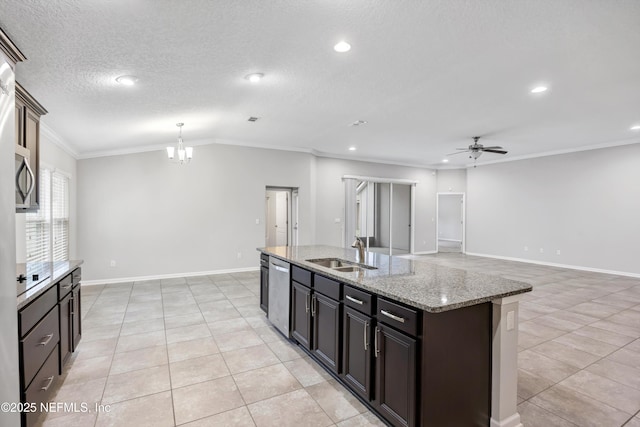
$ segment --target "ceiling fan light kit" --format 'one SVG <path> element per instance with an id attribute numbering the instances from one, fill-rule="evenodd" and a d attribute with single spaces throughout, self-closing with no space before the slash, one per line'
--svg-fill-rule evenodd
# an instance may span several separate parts
<path id="1" fill-rule="evenodd" d="M 447 156 L 463 153 L 469 153 L 469 158 L 474 160 L 474 162 L 481 156 L 483 152 L 486 152 L 505 155 L 509 152 L 503 149 L 503 147 L 499 146 L 490 146 L 486 147 L 480 143 L 479 145 L 480 136 L 473 137 L 474 143 L 470 145 L 466 148 L 456 148 L 461 151 L 448 154 Z"/>

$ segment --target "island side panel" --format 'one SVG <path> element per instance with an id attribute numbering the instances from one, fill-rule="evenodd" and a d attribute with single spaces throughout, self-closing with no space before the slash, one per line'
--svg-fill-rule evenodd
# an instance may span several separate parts
<path id="1" fill-rule="evenodd" d="M 490 418 L 491 397 L 492 306 L 491 302 L 439 313 L 423 312 L 422 371 L 421 398 L 422 406 L 421 417 L 423 426 L 435 426 L 456 425 L 488 427 Z"/>

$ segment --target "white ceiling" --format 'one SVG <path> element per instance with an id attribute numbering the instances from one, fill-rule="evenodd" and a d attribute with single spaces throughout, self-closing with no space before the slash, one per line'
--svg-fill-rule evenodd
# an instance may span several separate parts
<path id="1" fill-rule="evenodd" d="M 471 136 L 482 135 L 484 145 L 501 145 L 510 151 L 506 156 L 485 153 L 479 160 L 491 161 L 592 147 L 640 142 L 640 133 L 629 129 L 640 122 L 640 0 L 268 0 L 36 0 L 3 0 L 0 4 L 0 25 L 29 59 L 17 66 L 17 79 L 50 111 L 43 121 L 81 158 L 110 153 L 160 148 L 177 140 L 176 122 L 184 122 L 183 135 L 188 145 L 215 142 L 305 150 L 333 156 L 424 166 L 440 165 L 445 155 L 471 143 Z M 137 75 L 139 84 L 126 88 L 114 82 L 117 75 Z M 353 45 L 352 51 L 339 55 L 331 47 L 343 38 Z M 253 71 L 266 74 L 262 82 L 253 85 L 243 77 Z M 549 84 L 549 92 L 535 96 L 528 92 L 539 83 Z M 452 157 L 449 166 L 469 163 L 465 154 Z M 358 119 L 369 123 L 358 127 L 348 126 Z M 257 123 L 246 122 L 249 116 L 261 117 Z"/>

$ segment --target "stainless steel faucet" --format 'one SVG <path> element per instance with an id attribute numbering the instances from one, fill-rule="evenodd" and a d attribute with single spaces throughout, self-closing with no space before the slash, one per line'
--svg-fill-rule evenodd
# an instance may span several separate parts
<path id="1" fill-rule="evenodd" d="M 358 249 L 359 261 L 361 263 L 365 263 L 365 257 L 364 253 L 365 249 L 363 241 L 357 236 L 356 236 L 354 241 L 351 246 L 352 248 L 356 248 Z"/>

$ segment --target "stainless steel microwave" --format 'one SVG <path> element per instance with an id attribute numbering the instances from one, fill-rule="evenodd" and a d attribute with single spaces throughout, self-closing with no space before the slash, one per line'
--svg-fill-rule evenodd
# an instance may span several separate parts
<path id="1" fill-rule="evenodd" d="M 22 146 L 16 145 L 15 156 L 16 178 L 16 212 L 24 212 L 38 209 L 36 201 L 36 178 L 30 164 L 30 151 Z"/>

